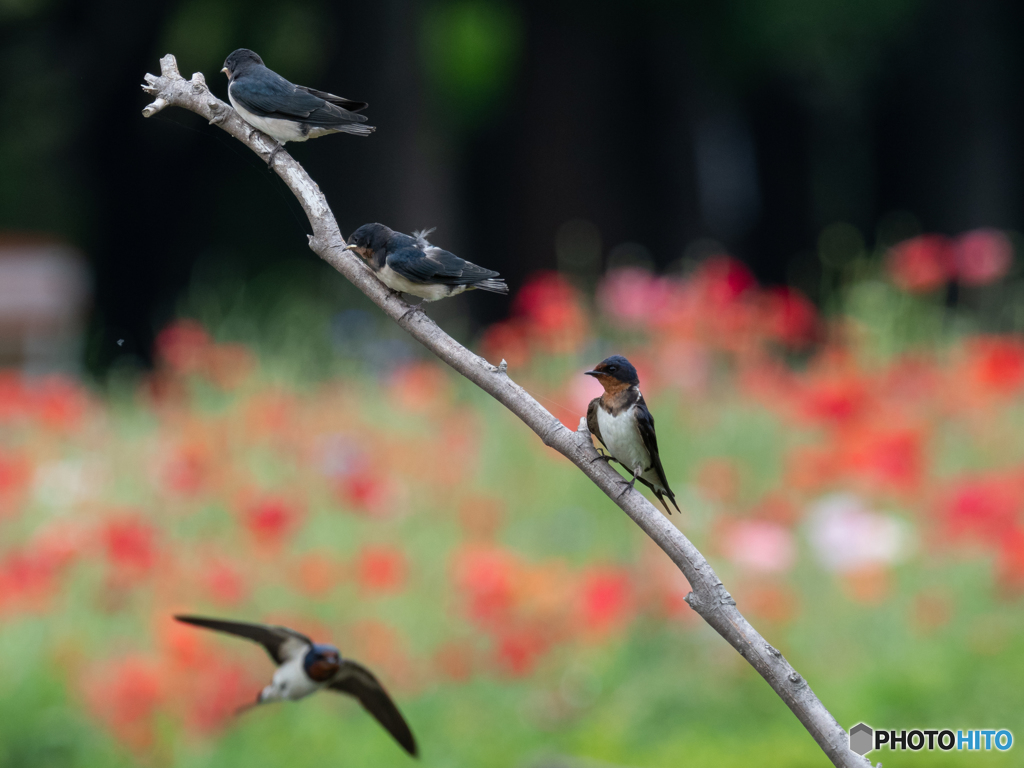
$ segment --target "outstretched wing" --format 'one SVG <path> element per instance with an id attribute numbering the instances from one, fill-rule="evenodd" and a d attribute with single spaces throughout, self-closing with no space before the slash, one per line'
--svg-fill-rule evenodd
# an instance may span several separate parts
<path id="1" fill-rule="evenodd" d="M 366 116 L 355 113 L 322 98 L 305 88 L 296 86 L 268 69 L 258 77 L 247 76 L 234 79 L 229 86 L 230 95 L 248 111 L 258 116 L 276 119 L 296 120 L 325 126 L 366 121 Z"/>
<path id="2" fill-rule="evenodd" d="M 408 725 L 395 704 L 381 684 L 369 670 L 357 663 L 350 660 L 345 660 L 335 678 L 327 687 L 356 697 L 362 705 L 395 739 L 410 755 L 417 756 L 418 750 L 415 739 Z"/>
<path id="3" fill-rule="evenodd" d="M 386 258 L 387 265 L 393 270 L 414 283 L 454 285 L 471 285 L 498 276 L 497 272 L 480 267 L 440 248 L 432 247 L 422 249 L 415 247 L 404 247 L 389 253 Z"/>
<path id="4" fill-rule="evenodd" d="M 675 501 L 674 493 L 670 489 L 660 458 L 653 418 L 641 394 L 634 409 L 637 426 L 642 440 L 650 456 L 653 470 L 664 489 L 664 492 L 679 512 L 678 506 Z M 652 487 L 659 499 L 664 503 L 659 490 Z"/>
<path id="5" fill-rule="evenodd" d="M 286 627 L 265 625 L 193 616 L 175 615 L 177 621 L 242 637 L 262 644 L 272 659 L 279 665 L 306 651 L 313 643 L 308 637 Z"/>
<path id="6" fill-rule="evenodd" d="M 600 398 L 593 398 L 588 407 L 586 419 L 588 428 L 591 434 L 597 437 L 602 446 L 606 447 L 600 432 L 597 410 L 600 406 L 599 404 Z"/>

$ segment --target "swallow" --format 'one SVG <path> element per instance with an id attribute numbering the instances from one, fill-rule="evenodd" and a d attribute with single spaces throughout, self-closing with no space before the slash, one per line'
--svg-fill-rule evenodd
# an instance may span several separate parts
<path id="1" fill-rule="evenodd" d="M 261 58 L 253 51 L 242 48 L 234 51 L 226 59 L 222 71 L 229 78 L 228 97 L 231 105 L 248 124 L 272 137 L 279 142 L 268 160 L 268 166 L 286 142 L 293 141 L 301 142 L 328 134 L 339 132 L 368 137 L 376 128 L 365 124 L 367 117 L 356 113 L 368 107 L 367 103 L 347 99 L 310 88 L 293 84 L 265 66 Z"/>
<path id="2" fill-rule="evenodd" d="M 378 222 L 361 226 L 351 236 L 345 250 L 353 251 L 367 262 L 368 266 L 385 285 L 397 292 L 411 294 L 430 302 L 457 295 L 467 290 L 478 289 L 508 295 L 508 287 L 503 279 L 498 279 L 499 273 L 476 265 L 429 243 L 426 238 L 433 230 L 416 232 L 412 236 L 396 232 Z"/>
<path id="3" fill-rule="evenodd" d="M 674 494 L 670 489 L 659 455 L 653 418 L 639 389 L 639 379 L 635 368 L 626 358 L 616 355 L 607 358 L 585 374 L 595 377 L 604 388 L 604 394 L 590 402 L 587 413 L 587 424 L 590 431 L 611 454 L 603 459 L 619 461 L 633 476 L 626 486 L 631 490 L 637 480 L 652 490 L 670 515 L 671 511 L 664 497 L 667 497 L 679 512 Z"/>
<path id="4" fill-rule="evenodd" d="M 350 659 L 343 659 L 335 646 L 315 643 L 309 638 L 289 628 L 184 615 L 175 615 L 177 621 L 242 637 L 260 643 L 278 666 L 270 683 L 257 694 L 255 703 L 244 707 L 240 711 L 269 702 L 300 699 L 325 688 L 354 696 L 411 756 L 417 756 L 418 748 L 410 728 L 382 685 L 370 671 Z"/>

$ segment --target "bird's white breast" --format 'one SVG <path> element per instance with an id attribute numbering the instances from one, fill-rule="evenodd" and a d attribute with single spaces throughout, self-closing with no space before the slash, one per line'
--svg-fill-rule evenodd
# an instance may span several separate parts
<path id="1" fill-rule="evenodd" d="M 608 450 L 615 459 L 629 468 L 631 472 L 638 467 L 643 470 L 649 467 L 651 462 L 649 453 L 645 447 L 635 420 L 633 405 L 615 417 L 598 405 L 597 410 L 598 426 L 602 440 Z"/>
<path id="2" fill-rule="evenodd" d="M 283 144 L 290 141 L 297 141 L 301 142 L 329 131 L 322 131 L 316 134 L 315 129 L 308 134 L 303 134 L 300 124 L 294 121 L 277 118 L 269 118 L 256 115 L 247 110 L 235 101 L 229 88 L 229 100 L 234 108 L 243 119 L 249 124 L 272 137 Z"/>
<path id="3" fill-rule="evenodd" d="M 261 697 L 261 701 L 295 700 L 303 698 L 313 693 L 321 688 L 323 684 L 315 682 L 306 674 L 303 663 L 305 653 L 297 655 L 279 667 L 273 677 L 271 684 L 265 687 Z"/>
<path id="4" fill-rule="evenodd" d="M 438 284 L 425 284 L 413 282 L 393 270 L 389 265 L 385 264 L 376 274 L 383 283 L 394 290 L 423 298 L 428 301 L 434 301 L 459 294 L 466 290 L 468 286 L 450 286 Z"/>

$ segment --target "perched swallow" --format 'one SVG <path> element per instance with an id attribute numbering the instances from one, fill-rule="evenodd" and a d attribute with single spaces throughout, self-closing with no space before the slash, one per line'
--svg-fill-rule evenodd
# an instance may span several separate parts
<path id="1" fill-rule="evenodd" d="M 276 139 L 279 143 L 268 160 L 269 165 L 285 143 L 291 141 L 301 142 L 327 134 L 339 132 L 367 136 L 376 130 L 373 126 L 363 125 L 368 118 L 356 113 L 368 106 L 365 102 L 352 101 L 332 94 L 293 84 L 265 66 L 261 58 L 252 51 L 244 48 L 236 50 L 227 57 L 222 70 L 229 78 L 228 97 L 233 107 L 247 123 Z"/>
<path id="2" fill-rule="evenodd" d="M 270 683 L 259 693 L 253 706 L 269 702 L 300 699 L 324 688 L 352 695 L 362 704 L 410 755 L 417 756 L 417 744 L 405 720 L 381 684 L 370 671 L 352 660 L 342 658 L 338 649 L 331 645 L 313 643 L 311 639 L 289 628 L 190 616 L 180 615 L 173 617 L 178 621 L 243 637 L 261 644 L 278 666 Z"/>
<path id="3" fill-rule="evenodd" d="M 506 295 L 509 289 L 497 272 L 480 267 L 431 244 L 425 238 L 432 230 L 417 232 L 412 236 L 396 232 L 378 222 L 361 226 L 351 235 L 346 250 L 351 250 L 363 258 L 381 281 L 392 290 L 420 297 L 426 301 L 434 301 L 456 295 L 470 289 L 480 289 Z"/>
<path id="4" fill-rule="evenodd" d="M 624 357 L 616 355 L 607 358 L 585 374 L 595 377 L 605 389 L 604 394 L 590 402 L 587 413 L 587 424 L 590 431 L 610 453 L 610 457 L 624 466 L 632 475 L 632 479 L 627 485 L 631 489 L 637 480 L 651 489 L 670 515 L 671 511 L 665 500 L 666 495 L 679 512 L 674 494 L 669 488 L 659 455 L 653 418 L 639 390 L 639 381 L 635 367 Z"/>

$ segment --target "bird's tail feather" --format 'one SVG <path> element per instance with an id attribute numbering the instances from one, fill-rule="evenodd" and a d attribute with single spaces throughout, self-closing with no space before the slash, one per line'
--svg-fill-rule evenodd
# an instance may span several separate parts
<path id="1" fill-rule="evenodd" d="M 667 513 L 671 516 L 672 512 L 665 499 L 667 497 L 675 508 L 677 512 L 681 512 L 673 494 L 669 491 L 664 492 L 654 489 L 654 493 L 665 508 Z"/>
<path id="2" fill-rule="evenodd" d="M 362 136 L 368 136 L 373 133 L 376 129 L 375 127 L 358 123 L 351 123 L 332 126 L 332 129 L 336 132 L 340 132 Z"/>
<path id="3" fill-rule="evenodd" d="M 503 279 L 488 279 L 475 283 L 472 287 L 479 289 L 500 294 L 508 294 L 509 290 L 507 285 Z"/>

